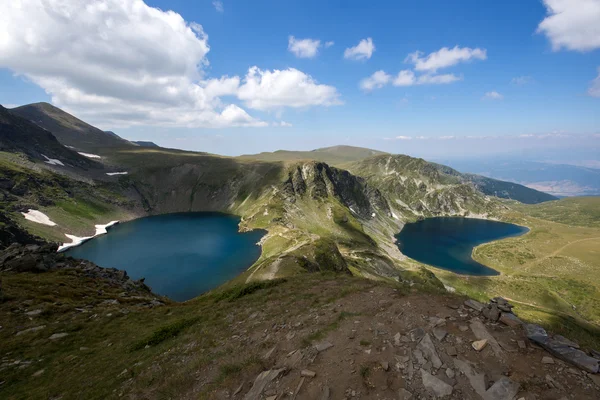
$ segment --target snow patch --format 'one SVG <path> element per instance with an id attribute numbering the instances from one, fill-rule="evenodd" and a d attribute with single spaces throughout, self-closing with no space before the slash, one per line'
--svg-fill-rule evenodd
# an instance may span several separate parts
<path id="1" fill-rule="evenodd" d="M 79 154 L 86 157 L 91 158 L 100 159 L 101 157 L 101 156 L 93 154 L 81 152 L 78 152 L 78 154 Z"/>
<path id="2" fill-rule="evenodd" d="M 97 236 L 102 235 L 107 233 L 107 228 L 108 228 L 118 223 L 120 221 L 112 221 L 107 224 L 101 225 L 95 225 L 96 232 L 93 236 L 83 237 L 74 236 L 74 235 L 65 234 L 65 236 L 71 240 L 71 243 L 65 243 L 59 247 L 57 251 L 61 252 L 69 248 L 77 246 Z"/>
<path id="3" fill-rule="evenodd" d="M 391 214 L 394 219 L 399 220 L 399 218 L 392 210 Z"/>
<path id="4" fill-rule="evenodd" d="M 35 210 L 29 209 L 27 213 L 22 213 L 26 220 L 49 226 L 54 226 L 58 225 L 55 222 L 51 221 L 49 217 L 43 213 L 37 210 Z"/>
<path id="5" fill-rule="evenodd" d="M 127 172 L 114 172 L 110 173 L 106 173 L 106 175 L 110 176 L 121 175 L 126 175 L 129 173 Z"/>
<path id="6" fill-rule="evenodd" d="M 56 159 L 52 159 L 43 154 L 41 155 L 46 158 L 45 164 L 46 163 L 47 163 L 51 165 L 55 165 L 64 166 L 64 165 L 60 160 Z"/>

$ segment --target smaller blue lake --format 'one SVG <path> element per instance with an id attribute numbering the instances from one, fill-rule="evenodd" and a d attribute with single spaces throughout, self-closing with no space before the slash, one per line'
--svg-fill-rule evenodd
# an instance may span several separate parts
<path id="1" fill-rule="evenodd" d="M 147 217 L 116 225 L 109 229 L 108 234 L 97 237 L 67 251 L 70 256 L 91 261 L 102 267 L 112 267 L 126 271 L 132 279 L 146 278 L 145 282 L 157 293 L 178 301 L 188 300 L 216 287 L 237 276 L 253 264 L 260 257 L 261 249 L 257 244 L 265 232 L 260 230 L 243 233 L 238 232 L 239 217 L 217 213 L 179 213 Z"/>
<path id="2" fill-rule="evenodd" d="M 508 223 L 478 219 L 455 217 L 427 218 L 415 223 L 407 223 L 396 237 L 399 248 L 403 254 L 419 262 L 464 275 L 499 275 L 497 271 L 473 260 L 472 255 L 473 248 L 484 243 L 509 237 L 518 236 L 528 232 L 528 228 Z"/>

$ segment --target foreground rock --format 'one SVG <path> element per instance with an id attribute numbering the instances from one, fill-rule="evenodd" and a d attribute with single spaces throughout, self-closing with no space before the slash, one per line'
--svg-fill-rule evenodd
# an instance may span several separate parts
<path id="1" fill-rule="evenodd" d="M 600 369 L 600 360 L 590 356 L 577 348 L 573 347 L 572 342 L 563 340 L 562 336 L 558 340 L 549 336 L 547 332 L 540 326 L 533 324 L 527 324 L 525 327 L 528 338 L 533 342 L 544 348 L 554 356 L 591 373 L 598 373 Z"/>

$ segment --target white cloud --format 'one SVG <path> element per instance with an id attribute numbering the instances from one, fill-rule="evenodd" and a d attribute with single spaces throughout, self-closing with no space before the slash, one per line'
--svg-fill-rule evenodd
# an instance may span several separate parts
<path id="1" fill-rule="evenodd" d="M 591 86 L 588 90 L 588 94 L 591 96 L 596 97 L 600 97 L 600 67 L 598 67 L 598 76 L 591 82 Z"/>
<path id="2" fill-rule="evenodd" d="M 396 86 L 406 87 L 407 86 L 421 85 L 438 84 L 448 84 L 462 79 L 463 78 L 453 74 L 433 75 L 427 74 L 419 76 L 416 76 L 414 72 L 410 70 L 401 70 L 394 78 L 381 69 L 369 77 L 364 79 L 360 82 L 360 86 L 363 90 L 368 91 L 380 88 L 390 83 Z"/>
<path id="3" fill-rule="evenodd" d="M 454 139 L 457 137 L 450 135 L 448 136 L 440 136 L 439 139 L 442 140 L 449 140 Z"/>
<path id="4" fill-rule="evenodd" d="M 394 80 L 393 83 L 394 86 L 411 86 L 415 84 L 416 80 L 414 72 L 409 70 L 403 70 L 398 73 L 398 74 Z"/>
<path id="5" fill-rule="evenodd" d="M 549 15 L 538 25 L 537 32 L 545 34 L 551 42 L 553 50 L 556 51 L 563 49 L 581 51 L 589 51 L 600 48 L 600 0 L 543 0 Z"/>
<path id="6" fill-rule="evenodd" d="M 405 60 L 405 62 L 415 64 L 415 71 L 423 71 L 434 72 L 440 69 L 452 66 L 462 62 L 466 62 L 474 59 L 485 60 L 487 57 L 487 53 L 485 49 L 477 48 L 473 49 L 466 47 L 463 48 L 456 46 L 452 49 L 445 47 L 424 57 L 421 57 L 425 54 L 419 51 L 409 54 Z"/>
<path id="7" fill-rule="evenodd" d="M 511 79 L 511 83 L 515 85 L 519 85 L 520 86 L 525 85 L 532 82 L 532 78 L 529 76 L 521 76 Z"/>
<path id="8" fill-rule="evenodd" d="M 312 77 L 294 68 L 283 70 L 264 71 L 255 66 L 250 69 L 238 91 L 238 98 L 243 101 L 250 108 L 260 110 L 278 109 L 284 107 L 291 107 L 298 108 L 318 105 L 323 106 L 341 105 L 338 90 L 334 87 L 317 83 Z"/>
<path id="9" fill-rule="evenodd" d="M 327 41 L 324 46 L 326 48 L 328 48 L 334 45 L 335 44 L 334 41 Z"/>
<path id="10" fill-rule="evenodd" d="M 401 140 L 412 140 L 412 137 L 408 136 L 396 136 L 396 139 Z"/>
<path id="11" fill-rule="evenodd" d="M 0 1 L 0 68 L 7 68 L 37 84 L 49 94 L 54 104 L 91 123 L 106 127 L 141 125 L 193 127 L 265 126 L 269 124 L 253 117 L 239 106 L 224 99 L 228 96 L 252 103 L 247 90 L 241 90 L 241 80 L 238 76 L 215 78 L 207 77 L 205 71 L 209 51 L 208 38 L 199 24 L 187 22 L 177 13 L 150 7 L 140 0 L 107 0 L 88 2 L 76 0 L 22 0 L 18 1 Z M 276 83 L 286 87 L 276 86 L 273 92 L 286 95 L 278 97 L 278 107 L 298 107 L 299 99 L 304 99 L 303 105 L 326 104 L 324 92 L 337 94 L 336 89 L 325 85 L 315 85 L 311 78 Z M 315 86 L 320 90 L 321 96 L 307 96 Z M 293 70 L 292 74 L 307 77 L 302 72 Z"/>
<path id="12" fill-rule="evenodd" d="M 492 100 L 499 100 L 503 99 L 503 95 L 502 95 L 496 91 L 489 91 L 491 92 L 486 92 L 483 97 L 483 99 Z"/>
<path id="13" fill-rule="evenodd" d="M 433 75 L 425 74 L 418 77 L 417 84 L 447 84 L 462 80 L 462 77 L 453 74 L 449 74 Z"/>
<path id="14" fill-rule="evenodd" d="M 381 88 L 389 83 L 392 77 L 386 73 L 382 69 L 374 73 L 369 77 L 362 80 L 359 85 L 361 89 L 366 91 L 370 91 L 377 88 Z"/>
<path id="15" fill-rule="evenodd" d="M 357 60 L 363 60 L 370 59 L 372 55 L 375 50 L 375 47 L 373 43 L 372 38 L 368 38 L 360 41 L 356 46 L 345 49 L 344 54 L 344 58 L 348 59 Z"/>
<path id="16" fill-rule="evenodd" d="M 212 3 L 216 10 L 217 11 L 221 13 L 225 12 L 224 11 L 224 9 L 223 2 L 219 0 L 213 0 L 213 2 Z"/>
<path id="17" fill-rule="evenodd" d="M 297 39 L 293 36 L 289 36 L 288 45 L 288 50 L 293 53 L 296 57 L 303 58 L 313 58 L 317 55 L 319 47 L 321 46 L 320 40 L 308 39 Z"/>
<path id="18" fill-rule="evenodd" d="M 283 121 L 276 121 L 278 122 L 274 122 L 270 125 L 277 127 L 290 127 L 294 126 L 290 123 Z"/>

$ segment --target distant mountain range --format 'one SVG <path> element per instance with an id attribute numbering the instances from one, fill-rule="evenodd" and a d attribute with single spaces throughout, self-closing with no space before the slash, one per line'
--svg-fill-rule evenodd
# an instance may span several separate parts
<path id="1" fill-rule="evenodd" d="M 569 196 L 579 196 L 600 195 L 600 169 L 591 168 L 580 166 L 542 162 L 523 161 L 516 159 L 492 159 L 483 160 L 478 159 L 468 160 L 447 160 L 443 162 L 460 170 L 488 177 L 516 183 L 560 197 Z"/>

